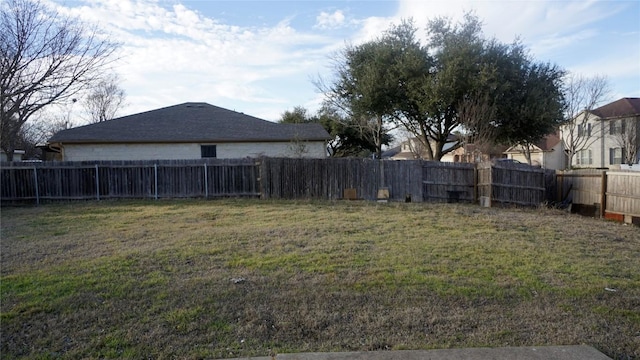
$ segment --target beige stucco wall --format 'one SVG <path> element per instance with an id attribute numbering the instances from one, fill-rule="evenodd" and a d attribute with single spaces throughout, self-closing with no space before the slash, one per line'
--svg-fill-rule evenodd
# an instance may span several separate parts
<path id="1" fill-rule="evenodd" d="M 161 143 L 139 144 L 63 144 L 63 161 L 72 161 L 115 160 L 167 160 L 200 159 L 201 155 L 200 145 L 216 145 L 217 158 L 237 158 L 266 156 L 271 157 L 297 157 L 320 158 L 326 157 L 326 150 L 324 142 L 305 142 L 298 144 L 288 142 L 282 143 L 270 142 L 262 143 L 205 143 L 165 144 Z"/>

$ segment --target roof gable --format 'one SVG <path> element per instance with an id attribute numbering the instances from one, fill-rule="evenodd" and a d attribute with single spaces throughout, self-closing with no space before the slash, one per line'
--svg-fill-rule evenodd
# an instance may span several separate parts
<path id="1" fill-rule="evenodd" d="M 559 143 L 560 143 L 561 139 L 557 134 L 549 134 L 543 138 L 539 141 L 535 143 L 535 146 L 539 148 L 540 150 L 544 151 L 548 151 L 553 150 L 554 147 Z"/>
<path id="2" fill-rule="evenodd" d="M 320 124 L 279 124 L 205 103 L 195 103 L 189 102 L 122 117 L 107 121 L 78 127 L 61 131 L 50 138 L 48 142 L 71 142 L 80 143 L 103 142 L 133 143 L 138 142 L 235 142 L 288 141 L 294 140 L 311 141 L 321 141 L 329 139 L 329 135 Z"/>
<path id="3" fill-rule="evenodd" d="M 601 118 L 613 118 L 627 116 L 636 116 L 640 115 L 640 98 L 623 98 L 618 100 L 595 109 L 591 112 Z"/>

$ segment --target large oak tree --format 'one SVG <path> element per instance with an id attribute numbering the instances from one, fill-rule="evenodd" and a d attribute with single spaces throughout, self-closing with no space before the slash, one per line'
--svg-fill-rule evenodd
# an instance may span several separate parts
<path id="1" fill-rule="evenodd" d="M 461 144 L 462 139 L 453 135 L 457 133 L 471 134 L 466 138 L 478 138 L 483 134 L 491 134 L 494 141 L 509 144 L 531 144 L 554 130 L 561 121 L 564 104 L 561 89 L 561 81 L 564 71 L 555 65 L 538 62 L 531 58 L 521 43 L 504 44 L 494 39 L 487 39 L 483 36 L 481 22 L 472 14 L 467 14 L 461 23 L 453 24 L 450 19 L 440 18 L 430 21 L 427 27 L 427 41 L 424 45 L 417 40 L 416 29 L 412 21 L 404 21 L 399 25 L 393 26 L 379 38 L 358 46 L 348 46 L 332 85 L 324 88 L 326 97 L 332 103 L 337 103 L 351 115 L 366 114 L 368 118 L 377 120 L 377 129 L 390 128 L 389 124 L 401 125 L 423 144 L 429 159 L 438 160 Z M 483 111 L 468 111 L 471 104 Z"/>

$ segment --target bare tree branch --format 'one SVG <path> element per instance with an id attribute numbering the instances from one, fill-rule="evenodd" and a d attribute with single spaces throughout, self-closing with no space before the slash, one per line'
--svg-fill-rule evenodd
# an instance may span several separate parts
<path id="1" fill-rule="evenodd" d="M 465 97 L 458 105 L 458 115 L 460 123 L 462 127 L 462 135 L 464 146 L 468 144 L 474 144 L 474 148 L 482 152 L 487 152 L 494 144 L 496 136 L 497 130 L 492 121 L 495 116 L 496 110 L 489 98 L 488 94 Z"/>
<path id="2" fill-rule="evenodd" d="M 625 118 L 627 119 L 616 120 L 621 122 L 619 129 L 612 135 L 617 146 L 622 149 L 622 162 L 629 165 L 632 165 L 638 162 L 638 157 L 640 154 L 640 121 L 636 118 Z"/>
<path id="3" fill-rule="evenodd" d="M 0 146 L 11 160 L 15 147 L 15 140 L 22 126 L 35 114 L 46 106 L 67 102 L 81 92 L 87 89 L 96 79 L 100 79 L 109 65 L 116 60 L 114 56 L 118 45 L 110 41 L 94 27 L 87 26 L 78 19 L 63 16 L 48 8 L 37 0 L 6 0 L 0 6 L 0 126 L 2 135 Z"/>
<path id="4" fill-rule="evenodd" d="M 98 82 L 90 91 L 89 95 L 84 99 L 83 103 L 85 110 L 88 114 L 90 123 L 96 123 L 110 120 L 114 118 L 119 110 L 125 103 L 126 96 L 124 90 L 118 86 L 118 76 L 114 74 Z"/>

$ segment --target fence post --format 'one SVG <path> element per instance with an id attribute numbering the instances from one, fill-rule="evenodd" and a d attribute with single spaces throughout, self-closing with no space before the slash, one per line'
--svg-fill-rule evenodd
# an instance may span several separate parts
<path id="1" fill-rule="evenodd" d="M 267 181 L 271 179 L 266 178 L 268 174 L 266 170 L 267 163 L 267 159 L 265 157 L 261 157 L 259 161 L 255 163 L 258 168 L 258 183 L 260 195 L 261 200 L 267 199 L 268 185 Z"/>
<path id="2" fill-rule="evenodd" d="M 564 179 L 563 174 L 560 170 L 556 170 L 556 202 L 560 204 L 563 200 L 564 191 L 563 187 Z"/>
<path id="3" fill-rule="evenodd" d="M 207 165 L 208 164 L 204 163 L 204 177 L 205 195 L 205 199 L 209 198 L 208 197 L 208 176 Z"/>
<path id="4" fill-rule="evenodd" d="M 158 198 L 158 168 L 157 164 L 158 163 L 154 164 L 154 181 L 155 195 L 154 199 L 157 200 Z"/>
<path id="5" fill-rule="evenodd" d="M 606 201 L 607 181 L 607 173 L 606 171 L 602 171 L 601 184 L 601 200 L 600 212 L 601 218 L 605 218 L 606 208 Z"/>
<path id="6" fill-rule="evenodd" d="M 38 205 L 40 204 L 39 197 L 38 176 L 37 178 L 37 169 L 34 165 L 33 169 L 34 171 L 34 183 L 36 199 L 36 204 Z"/>
<path id="7" fill-rule="evenodd" d="M 546 176 L 546 171 L 543 169 L 541 169 L 541 188 L 543 189 L 542 192 L 541 203 L 545 203 L 546 205 L 547 199 L 547 195 Z"/>
<path id="8" fill-rule="evenodd" d="M 99 173 L 98 164 L 95 164 L 95 171 L 96 171 L 95 175 L 96 195 L 98 202 L 100 199 L 100 192 L 99 183 L 100 185 L 99 178 Z"/>
<path id="9" fill-rule="evenodd" d="M 490 163 L 489 167 L 488 186 L 488 207 L 492 207 L 493 199 L 493 177 L 494 165 Z"/>
<path id="10" fill-rule="evenodd" d="M 478 172 L 478 163 L 474 163 L 474 172 L 473 191 L 473 200 L 474 204 L 477 204 L 479 199 L 478 194 L 478 183 L 479 179 Z"/>

